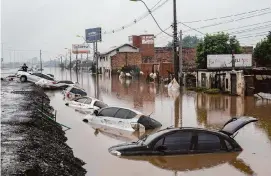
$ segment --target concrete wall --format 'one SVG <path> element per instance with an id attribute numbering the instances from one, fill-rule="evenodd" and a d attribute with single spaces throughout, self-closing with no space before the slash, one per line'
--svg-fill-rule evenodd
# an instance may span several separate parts
<path id="1" fill-rule="evenodd" d="M 245 81 L 243 71 L 220 71 L 220 73 L 225 73 L 225 80 L 223 80 L 223 76 L 221 74 L 221 85 L 224 85 L 224 90 L 230 92 L 231 90 L 231 76 L 232 74 L 236 74 L 236 89 L 237 95 L 244 96 L 245 94 Z M 211 83 L 211 78 L 215 78 L 215 72 L 205 71 L 198 71 L 196 78 L 197 80 L 197 87 L 202 87 L 211 88 L 212 82 Z M 202 77 L 203 75 L 201 74 L 205 74 L 206 76 L 205 85 L 204 85 Z"/>

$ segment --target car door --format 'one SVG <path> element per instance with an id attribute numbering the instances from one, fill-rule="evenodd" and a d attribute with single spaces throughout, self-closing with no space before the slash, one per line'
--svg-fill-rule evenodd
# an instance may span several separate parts
<path id="1" fill-rule="evenodd" d="M 169 134 L 166 134 L 159 139 L 153 146 L 153 151 L 155 155 L 173 155 L 188 154 L 192 154 L 193 152 L 194 141 L 192 140 L 193 136 L 193 132 L 191 131 L 184 131 L 180 130 Z"/>
<path id="2" fill-rule="evenodd" d="M 31 73 L 33 74 L 29 74 L 28 78 L 27 76 L 28 81 L 35 82 L 39 81 L 39 80 L 43 78 L 40 77 L 40 73 Z"/>
<path id="3" fill-rule="evenodd" d="M 115 113 L 114 118 L 112 118 L 112 122 L 115 126 L 116 124 L 116 127 L 123 129 L 127 129 L 134 130 L 131 127 L 131 126 L 128 119 L 126 119 L 126 117 L 131 111 L 127 109 L 121 108 L 116 112 L 116 115 Z"/>
<path id="4" fill-rule="evenodd" d="M 227 152 L 227 148 L 225 145 L 225 144 L 224 140 L 219 137 L 219 136 L 214 133 L 209 132 L 205 131 L 201 131 L 203 132 L 197 132 L 197 141 L 195 151 L 195 153 L 212 153 L 223 152 Z"/>
<path id="5" fill-rule="evenodd" d="M 101 110 L 97 116 L 96 118 L 95 116 L 95 121 L 98 123 L 100 123 L 104 125 L 113 127 L 115 126 L 112 120 L 113 118 L 114 120 L 114 116 L 119 109 L 120 108 L 112 107 L 108 107 L 110 108 L 105 108 Z"/>

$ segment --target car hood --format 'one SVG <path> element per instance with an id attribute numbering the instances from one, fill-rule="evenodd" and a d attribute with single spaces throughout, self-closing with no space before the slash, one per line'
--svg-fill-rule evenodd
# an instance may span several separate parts
<path id="1" fill-rule="evenodd" d="M 139 143 L 135 142 L 128 142 L 130 143 L 125 143 L 113 146 L 108 149 L 109 152 L 114 151 L 121 151 L 125 149 L 135 148 L 136 147 L 140 147 Z"/>
<path id="2" fill-rule="evenodd" d="M 226 134 L 231 136 L 232 135 L 238 131 L 240 129 L 246 125 L 252 122 L 254 122 L 258 121 L 257 119 L 252 117 L 243 116 L 241 117 L 235 117 L 226 122 L 223 127 L 220 131 Z"/>

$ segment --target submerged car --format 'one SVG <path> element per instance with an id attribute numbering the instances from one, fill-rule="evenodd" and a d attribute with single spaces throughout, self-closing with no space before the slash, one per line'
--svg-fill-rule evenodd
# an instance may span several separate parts
<path id="1" fill-rule="evenodd" d="M 70 86 L 73 86 L 75 83 L 71 81 L 66 80 L 58 81 L 53 81 L 45 79 L 40 79 L 42 80 L 37 81 L 35 84 L 43 88 L 52 89 L 64 89 Z"/>
<path id="2" fill-rule="evenodd" d="M 99 110 L 95 110 L 94 112 L 94 116 L 89 114 L 84 119 L 85 123 L 86 122 L 97 124 L 100 124 L 106 126 L 123 130 L 132 131 L 143 130 L 143 131 L 151 129 L 154 129 L 162 126 L 161 123 L 146 115 L 145 115 L 138 111 L 126 108 L 116 107 L 107 107 Z"/>
<path id="3" fill-rule="evenodd" d="M 35 73 L 27 72 L 19 70 L 16 74 L 16 77 L 20 79 L 21 82 L 27 82 L 27 81 L 35 83 L 36 82 L 41 81 L 39 80 L 43 79 L 51 81 L 55 81 L 54 77 L 51 75 L 40 73 L 36 72 L 38 73 Z"/>
<path id="4" fill-rule="evenodd" d="M 67 87 L 65 90 L 64 89 L 62 93 L 64 94 L 64 98 L 70 100 L 74 99 L 75 98 L 86 96 L 87 96 L 87 92 L 83 89 L 79 87 L 75 86 L 71 86 Z"/>
<path id="5" fill-rule="evenodd" d="M 234 134 L 240 129 L 249 123 L 257 121 L 257 119 L 250 117 L 241 117 L 239 118 L 233 118 L 226 122 L 222 129 L 218 131 L 209 130 L 207 129 L 187 127 L 181 128 L 168 128 L 157 132 L 151 135 L 145 137 L 141 139 L 136 142 L 117 145 L 109 148 L 109 152 L 114 155 L 121 156 L 153 155 L 175 155 L 188 154 L 211 153 L 215 153 L 219 152 L 223 153 L 228 152 L 238 152 L 243 150 L 238 143 L 234 139 Z"/>
<path id="6" fill-rule="evenodd" d="M 88 110 L 92 112 L 95 110 L 102 109 L 100 108 L 108 107 L 108 105 L 97 99 L 96 98 L 84 96 L 85 97 L 82 97 L 76 98 L 64 104 L 67 106 L 69 106 L 77 109 L 84 110 Z"/>

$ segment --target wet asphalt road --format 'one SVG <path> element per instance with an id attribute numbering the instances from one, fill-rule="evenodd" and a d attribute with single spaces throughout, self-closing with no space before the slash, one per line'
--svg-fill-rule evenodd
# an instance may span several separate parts
<path id="1" fill-rule="evenodd" d="M 180 126 L 186 126 L 210 128 L 220 128 L 228 120 L 233 116 L 247 115 L 256 117 L 259 121 L 254 124 L 250 124 L 241 129 L 235 139 L 245 149 L 237 156 L 232 154 L 226 155 L 209 154 L 205 155 L 189 156 L 169 157 L 163 158 L 159 157 L 133 158 L 125 159 L 116 157 L 109 154 L 107 150 L 110 146 L 121 143 L 127 139 L 132 140 L 137 139 L 137 134 L 128 135 L 124 134 L 120 134 L 116 131 L 107 133 L 103 131 L 97 132 L 89 125 L 82 122 L 83 114 L 77 112 L 73 109 L 64 105 L 63 95 L 58 91 L 49 91 L 47 94 L 51 100 L 51 104 L 57 111 L 57 121 L 73 128 L 65 133 L 68 138 L 67 143 L 73 148 L 75 156 L 84 160 L 87 164 L 84 166 L 88 171 L 87 175 L 159 175 L 226 175 L 262 175 L 266 176 L 271 175 L 270 161 L 271 157 L 271 102 L 263 101 L 258 101 L 251 97 L 236 97 L 217 95 L 211 95 L 199 94 L 192 92 L 185 92 L 181 95 L 175 95 L 167 92 L 166 87 L 153 84 L 146 84 L 145 81 L 124 81 L 120 80 L 116 77 L 100 76 L 98 81 L 87 73 L 79 74 L 79 84 L 86 90 L 90 96 L 96 97 L 111 105 L 133 108 L 148 114 L 152 113 L 152 117 L 156 119 L 162 123 L 164 128 L 171 125 Z M 75 74 L 55 68 L 47 68 L 45 72 L 54 74 L 57 79 L 64 79 L 76 81 Z"/>

